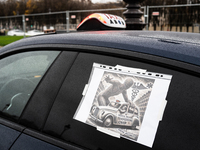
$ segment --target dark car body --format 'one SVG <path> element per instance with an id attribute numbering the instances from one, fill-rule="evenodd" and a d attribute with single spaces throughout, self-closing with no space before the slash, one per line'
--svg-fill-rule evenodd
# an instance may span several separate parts
<path id="1" fill-rule="evenodd" d="M 173 75 L 169 90 L 167 96 L 168 103 L 162 120 L 159 125 L 152 149 L 158 150 L 187 149 L 198 149 L 200 146 L 199 121 L 200 111 L 200 104 L 199 100 L 200 94 L 200 35 L 191 33 L 159 32 L 135 31 L 96 31 L 92 32 L 84 32 L 30 37 L 13 43 L 0 49 L 0 70 L 8 64 L 12 64 L 20 60 L 22 56 L 27 57 L 25 65 L 28 65 L 26 69 L 30 66 L 38 72 L 23 72 L 23 66 L 19 72 L 20 63 L 13 67 L 6 74 L 6 68 L 2 72 L 0 78 L 0 101 L 4 101 L 3 105 L 0 111 L 0 149 L 23 150 L 27 150 L 44 149 L 48 150 L 73 149 L 77 150 L 80 149 L 105 150 L 110 149 L 150 149 L 150 148 L 125 139 L 118 139 L 99 132 L 95 128 L 82 123 L 73 119 L 75 113 L 81 100 L 84 87 L 87 83 L 90 76 L 92 66 L 94 62 L 114 66 L 118 64 L 129 67 L 147 69 L 153 72 L 160 72 Z M 42 57 L 46 59 L 42 71 L 35 67 L 34 62 L 43 61 Z M 3 60 L 13 56 L 17 56 L 14 61 L 5 62 Z M 34 59 L 31 63 L 29 57 L 34 56 L 40 56 L 38 61 Z M 15 91 L 14 95 L 1 95 L 1 93 L 12 93 L 8 91 Z M 22 105 L 16 105 L 16 109 L 13 108 L 15 100 Z M 32 91 L 25 91 L 27 86 L 31 87 Z M 25 97 L 27 101 L 18 102 Z M 19 74 L 23 79 L 16 78 Z M 10 98 L 7 100 L 3 100 L 3 97 Z M 34 87 L 32 87 L 32 82 L 34 82 Z M 15 87 L 15 89 L 9 89 Z"/>

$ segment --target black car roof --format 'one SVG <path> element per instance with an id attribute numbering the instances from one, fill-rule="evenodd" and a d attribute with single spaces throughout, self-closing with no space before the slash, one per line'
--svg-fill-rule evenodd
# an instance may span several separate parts
<path id="1" fill-rule="evenodd" d="M 4 47 L 0 51 L 2 53 L 17 48 L 25 46 L 31 46 L 43 44 L 62 44 L 79 45 L 94 46 L 111 48 L 127 50 L 138 52 L 155 55 L 185 62 L 197 65 L 200 65 L 200 60 L 199 62 L 200 54 L 200 34 L 194 33 L 167 32 L 159 31 L 129 31 L 126 30 L 122 31 L 101 31 L 81 32 L 77 32 L 62 34 L 56 34 L 40 36 L 30 37 L 13 43 Z"/>

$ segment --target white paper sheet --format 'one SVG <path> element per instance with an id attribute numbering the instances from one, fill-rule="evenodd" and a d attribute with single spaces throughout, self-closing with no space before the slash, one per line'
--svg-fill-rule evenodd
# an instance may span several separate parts
<path id="1" fill-rule="evenodd" d="M 163 102 L 166 98 L 169 86 L 172 76 L 158 73 L 147 72 L 143 69 L 136 69 L 141 71 L 140 73 L 133 71 L 122 70 L 121 68 L 126 68 L 123 66 L 115 67 L 98 64 L 94 63 L 93 67 L 89 81 L 87 91 L 84 92 L 84 95 L 75 115 L 74 114 L 74 119 L 101 129 L 105 128 L 104 132 L 111 131 L 106 134 L 117 133 L 112 135 L 118 135 L 129 140 L 134 141 L 147 146 L 152 147 L 155 137 L 157 129 L 159 122 L 158 116 L 162 116 L 164 110 L 163 107 Z M 134 68 L 129 70 L 134 70 Z"/>

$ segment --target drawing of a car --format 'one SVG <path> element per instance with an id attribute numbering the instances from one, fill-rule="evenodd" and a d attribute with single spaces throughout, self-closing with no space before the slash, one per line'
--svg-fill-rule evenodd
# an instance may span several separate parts
<path id="1" fill-rule="evenodd" d="M 134 105 L 132 103 L 132 105 L 126 102 L 122 102 L 116 101 L 118 102 L 112 102 L 107 106 L 99 106 L 93 105 L 90 112 L 90 117 L 97 123 L 99 123 L 105 127 L 113 127 L 114 125 L 121 126 L 125 126 L 133 128 L 131 129 L 136 129 L 136 127 L 140 125 L 139 117 L 139 113 L 138 108 Z"/>

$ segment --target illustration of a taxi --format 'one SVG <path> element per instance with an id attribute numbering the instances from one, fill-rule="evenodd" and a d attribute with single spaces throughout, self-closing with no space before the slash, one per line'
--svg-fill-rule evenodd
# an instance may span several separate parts
<path id="1" fill-rule="evenodd" d="M 104 127 L 123 126 L 131 127 L 132 129 L 136 129 L 136 127 L 140 125 L 139 116 L 139 112 L 138 108 L 135 105 L 131 104 L 133 105 L 128 104 L 130 103 L 117 101 L 118 102 L 112 102 L 107 106 L 99 106 L 93 105 L 90 112 L 90 116 L 95 122 L 100 124 L 104 126 Z"/>

